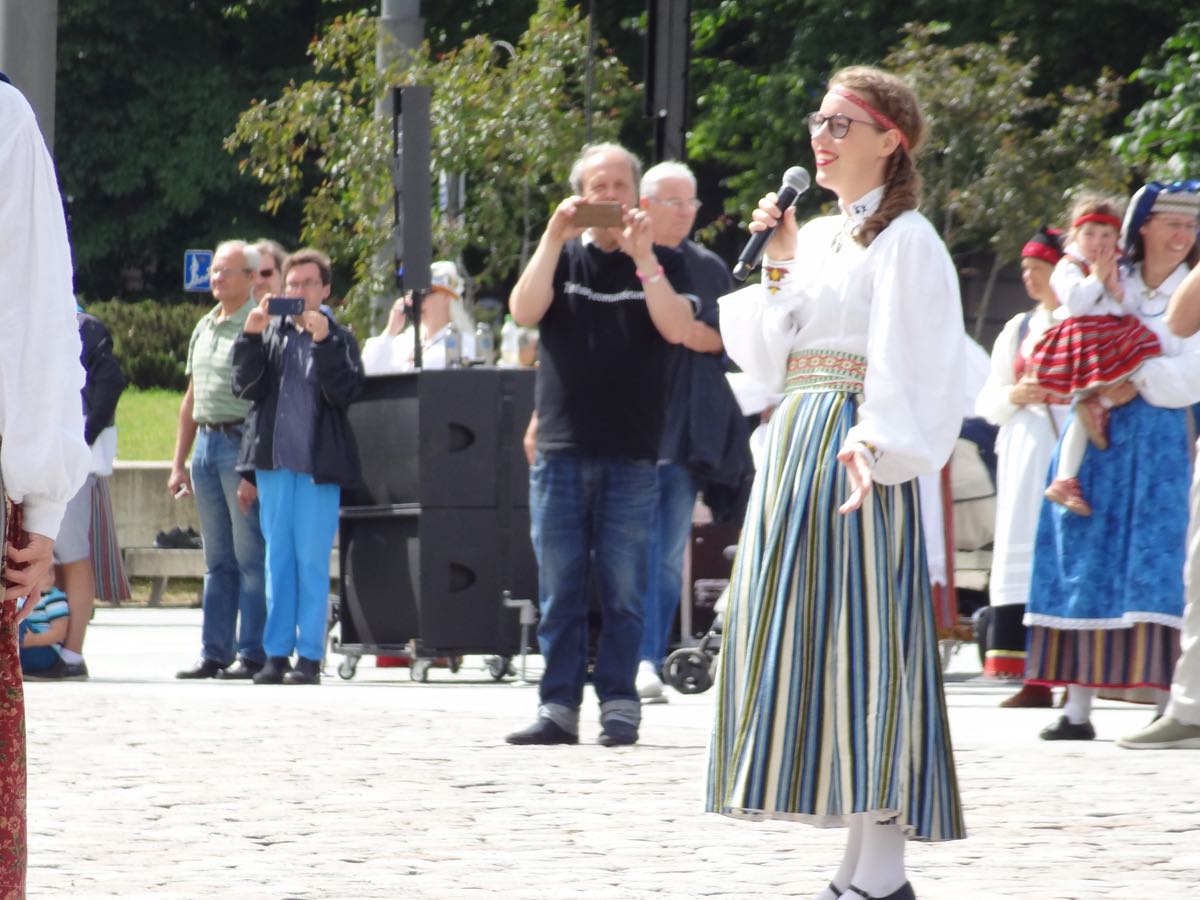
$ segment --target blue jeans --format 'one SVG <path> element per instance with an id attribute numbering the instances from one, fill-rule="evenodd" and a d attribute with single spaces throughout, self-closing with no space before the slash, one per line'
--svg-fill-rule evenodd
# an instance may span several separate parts
<path id="1" fill-rule="evenodd" d="M 684 554 L 690 533 L 697 491 L 689 468 L 676 463 L 660 462 L 657 468 L 657 501 L 650 554 L 648 587 L 644 595 L 645 622 L 639 658 L 661 668 L 665 660 L 670 630 L 681 598 Z"/>
<path id="2" fill-rule="evenodd" d="M 265 660 L 262 639 L 266 615 L 264 560 L 264 541 L 259 527 L 257 504 L 245 516 L 238 507 L 236 493 L 241 478 L 235 469 L 241 435 L 201 430 L 197 432 L 191 465 L 191 477 L 199 515 L 206 567 L 203 594 L 202 657 L 223 665 L 234 661 L 236 631 L 236 655 L 250 662 L 261 663 Z"/>
<path id="3" fill-rule="evenodd" d="M 554 452 L 538 455 L 530 472 L 531 537 L 539 568 L 540 619 L 537 636 L 546 667 L 540 683 L 540 714 L 576 734 L 588 662 L 588 573 L 594 566 L 602 599 L 603 624 L 592 679 L 601 707 L 601 723 L 610 720 L 636 725 L 640 722 L 640 704 L 635 684 L 643 622 L 643 600 L 648 574 L 648 555 L 655 500 L 655 464 L 622 459 L 590 458 Z"/>
<path id="4" fill-rule="evenodd" d="M 300 657 L 320 662 L 323 656 L 328 613 L 330 580 L 329 561 L 338 525 L 340 486 L 333 484 L 316 484 L 311 476 L 286 469 L 257 470 L 262 530 L 266 540 L 267 596 L 267 616 L 264 645 L 267 655 L 273 657 L 290 657 L 294 649 Z"/>

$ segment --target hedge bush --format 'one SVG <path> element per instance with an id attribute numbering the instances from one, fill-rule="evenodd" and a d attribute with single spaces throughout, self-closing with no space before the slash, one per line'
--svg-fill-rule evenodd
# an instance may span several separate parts
<path id="1" fill-rule="evenodd" d="M 164 388 L 179 391 L 185 390 L 187 385 L 185 369 L 189 339 L 198 320 L 210 307 L 213 301 L 207 295 L 202 302 L 169 304 L 147 299 L 135 302 L 114 300 L 85 304 L 85 310 L 106 324 L 113 336 L 115 351 L 129 384 L 142 388 Z"/>

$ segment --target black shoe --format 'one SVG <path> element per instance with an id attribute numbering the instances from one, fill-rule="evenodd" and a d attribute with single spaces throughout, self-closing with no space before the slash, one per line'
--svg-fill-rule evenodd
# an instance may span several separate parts
<path id="1" fill-rule="evenodd" d="M 285 674 L 292 670 L 289 657 L 268 657 L 267 661 L 259 671 L 252 676 L 252 681 L 256 684 L 282 684 Z"/>
<path id="2" fill-rule="evenodd" d="M 263 664 L 239 658 L 234 664 L 218 672 L 215 677 L 222 680 L 248 680 L 262 670 Z"/>
<path id="3" fill-rule="evenodd" d="M 218 673 L 222 672 L 225 666 L 212 660 L 206 659 L 201 659 L 193 668 L 179 671 L 175 674 L 177 679 L 204 679 L 217 677 Z"/>
<path id="4" fill-rule="evenodd" d="M 1041 740 L 1091 740 L 1095 738 L 1095 731 L 1093 725 L 1088 721 L 1081 724 L 1072 724 L 1066 716 L 1062 716 L 1053 724 L 1043 729 L 1040 733 Z"/>
<path id="5" fill-rule="evenodd" d="M 89 679 L 88 671 L 85 662 L 73 663 L 68 663 L 59 656 L 51 666 L 43 670 L 24 674 L 22 678 L 26 681 L 85 681 Z"/>
<path id="6" fill-rule="evenodd" d="M 602 723 L 602 730 L 597 739 L 598 744 L 605 747 L 626 746 L 636 744 L 638 737 L 638 727 L 622 721 L 613 721 L 606 723 Z"/>
<path id="7" fill-rule="evenodd" d="M 284 675 L 281 681 L 285 684 L 297 684 L 312 685 L 319 684 L 321 679 L 321 661 L 308 659 L 303 657 L 298 657 L 296 667 Z"/>
<path id="8" fill-rule="evenodd" d="M 549 718 L 539 717 L 534 724 L 522 730 L 509 734 L 505 739 L 507 743 L 517 745 L 576 745 L 579 740 L 578 735 L 562 728 Z"/>
<path id="9" fill-rule="evenodd" d="M 185 546 L 194 549 L 202 549 L 203 545 L 201 535 L 193 528 L 190 525 L 183 534 L 187 542 Z"/>
<path id="10" fill-rule="evenodd" d="M 851 885 L 842 896 L 851 900 L 858 898 L 865 900 L 915 900 L 915 894 L 909 882 L 905 882 L 902 886 L 895 891 L 885 896 L 876 897 L 867 893 L 861 889 Z"/>

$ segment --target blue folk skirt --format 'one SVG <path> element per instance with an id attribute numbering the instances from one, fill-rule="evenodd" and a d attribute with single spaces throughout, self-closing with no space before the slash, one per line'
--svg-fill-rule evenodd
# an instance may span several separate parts
<path id="1" fill-rule="evenodd" d="M 786 394 L 769 424 L 767 461 L 756 477 L 734 567 L 717 680 L 717 711 L 709 758 L 706 809 L 726 815 L 798 820 L 822 827 L 843 825 L 848 814 L 874 812 L 880 821 L 896 821 L 910 837 L 934 842 L 965 837 L 943 691 L 916 484 L 876 485 L 861 510 L 844 516 L 836 510 L 850 494 L 849 479 L 836 456 L 855 417 L 855 394 L 844 391 L 797 392 Z"/>

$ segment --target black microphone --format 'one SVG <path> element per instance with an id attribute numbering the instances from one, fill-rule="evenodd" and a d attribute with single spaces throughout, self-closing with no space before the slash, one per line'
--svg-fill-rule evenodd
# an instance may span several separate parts
<path id="1" fill-rule="evenodd" d="M 740 255 L 732 271 L 733 277 L 739 281 L 744 281 L 754 268 L 758 265 L 765 246 L 775 229 L 771 228 L 752 234 Z M 782 213 L 792 206 L 796 199 L 809 189 L 811 182 L 810 174 L 803 167 L 793 166 L 784 173 L 782 185 L 779 190 L 776 204 Z"/>

